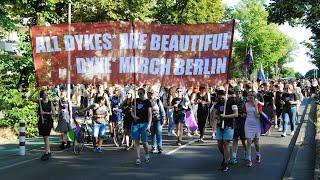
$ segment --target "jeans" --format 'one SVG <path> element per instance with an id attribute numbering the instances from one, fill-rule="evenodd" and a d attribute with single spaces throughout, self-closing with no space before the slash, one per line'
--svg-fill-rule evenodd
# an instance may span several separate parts
<path id="1" fill-rule="evenodd" d="M 288 130 L 288 123 L 290 123 L 291 131 L 295 131 L 296 127 L 296 119 L 297 107 L 294 106 L 290 108 L 286 107 L 284 107 L 282 111 L 282 117 L 283 129 L 283 133 L 286 134 Z"/>
<path id="2" fill-rule="evenodd" d="M 162 128 L 161 121 L 159 120 L 155 121 L 152 122 L 151 131 L 152 147 L 154 149 L 162 150 Z"/>
<path id="3" fill-rule="evenodd" d="M 167 112 L 166 112 L 168 119 L 168 133 L 169 133 L 173 132 L 175 128 L 175 124 L 173 118 L 173 109 L 167 109 Z"/>

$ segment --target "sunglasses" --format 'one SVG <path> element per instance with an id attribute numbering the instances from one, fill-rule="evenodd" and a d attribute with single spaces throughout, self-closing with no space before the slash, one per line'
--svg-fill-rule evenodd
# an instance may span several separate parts
<path id="1" fill-rule="evenodd" d="M 144 95 L 144 93 L 143 92 L 139 92 L 138 95 Z"/>

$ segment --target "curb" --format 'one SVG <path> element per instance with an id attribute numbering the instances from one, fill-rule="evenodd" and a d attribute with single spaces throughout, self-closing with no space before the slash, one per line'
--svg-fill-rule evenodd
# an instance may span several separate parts
<path id="1" fill-rule="evenodd" d="M 315 164 L 314 175 L 314 179 L 316 180 L 320 179 L 320 106 L 318 103 L 317 108 L 317 112 L 316 116 L 317 114 L 316 123 L 316 133 L 315 137 L 316 147 L 316 153 Z"/>
<path id="2" fill-rule="evenodd" d="M 307 104 L 304 112 L 302 116 L 299 124 L 297 128 L 297 133 L 293 136 L 291 141 L 289 145 L 289 152 L 287 164 L 284 174 L 282 178 L 286 180 L 293 179 L 300 179 L 304 177 L 309 177 L 311 173 L 313 178 L 313 173 L 314 172 L 310 173 L 310 167 L 312 170 L 314 166 L 313 163 L 308 160 L 308 156 L 305 155 L 311 153 L 309 152 L 314 150 L 314 144 L 315 129 L 314 125 L 316 109 L 316 105 L 312 99 L 310 99 Z"/>

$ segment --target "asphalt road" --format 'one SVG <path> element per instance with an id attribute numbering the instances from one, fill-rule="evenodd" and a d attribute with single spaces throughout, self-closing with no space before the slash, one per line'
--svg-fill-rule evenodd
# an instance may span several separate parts
<path id="1" fill-rule="evenodd" d="M 164 134 L 164 154 L 151 154 L 151 162 L 147 165 L 143 160 L 140 166 L 135 166 L 135 155 L 133 150 L 129 151 L 123 151 L 111 144 L 103 146 L 103 153 L 97 154 L 92 152 L 92 148 L 88 145 L 80 155 L 73 155 L 71 151 L 54 151 L 52 159 L 46 162 L 42 162 L 39 158 L 42 153 L 40 149 L 35 149 L 30 152 L 25 157 L 21 157 L 14 155 L 0 157 L 0 178 L 4 180 L 19 179 L 27 180 L 42 179 L 51 180 L 75 179 L 79 180 L 84 179 L 132 179 L 157 179 L 161 180 L 168 179 L 172 180 L 181 179 L 185 180 L 220 179 L 262 179 L 274 180 L 281 179 L 286 167 L 290 152 L 288 148 L 292 137 L 288 136 L 284 138 L 280 137 L 281 133 L 273 129 L 271 136 L 265 136 L 261 137 L 261 144 L 262 164 L 254 164 L 251 168 L 246 167 L 243 159 L 243 150 L 240 145 L 238 155 L 239 160 L 237 165 L 232 166 L 228 172 L 223 172 L 218 170 L 222 158 L 217 147 L 217 141 L 210 138 L 210 131 L 207 132 L 207 138 L 205 143 L 198 143 L 193 141 L 197 138 L 185 138 L 185 146 L 177 150 L 178 146 L 175 146 L 175 139 Z M 307 102 L 304 102 L 301 109 L 304 113 L 305 106 Z M 301 117 L 307 118 L 307 113 Z"/>

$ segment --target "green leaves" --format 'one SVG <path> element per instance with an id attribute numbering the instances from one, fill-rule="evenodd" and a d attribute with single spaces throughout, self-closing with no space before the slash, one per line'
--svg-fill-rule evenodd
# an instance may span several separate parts
<path id="1" fill-rule="evenodd" d="M 264 1 L 255 0 L 255 1 L 243 0 L 235 9 L 231 16 L 237 20 L 237 29 L 241 34 L 241 39 L 234 43 L 235 50 L 234 51 L 233 65 L 234 65 L 233 69 L 242 69 L 242 65 L 246 55 L 246 50 L 248 50 L 250 45 L 252 46 L 253 58 L 253 69 L 258 69 L 260 63 L 262 64 L 265 70 L 269 74 L 273 74 L 273 67 L 276 65 L 281 66 L 291 60 L 291 53 L 295 46 L 295 42 L 284 34 L 280 32 L 275 24 L 267 24 L 268 13 L 265 9 L 263 5 Z"/>
<path id="2" fill-rule="evenodd" d="M 313 35 L 311 38 L 311 43 L 305 44 L 311 50 L 310 57 L 314 59 L 313 63 L 320 69 L 320 10 L 320 1 L 316 0 L 273 0 L 267 8 L 267 9 L 270 14 L 267 21 L 282 24 L 286 22 L 293 26 L 300 24 L 308 28 L 310 28 Z"/>

